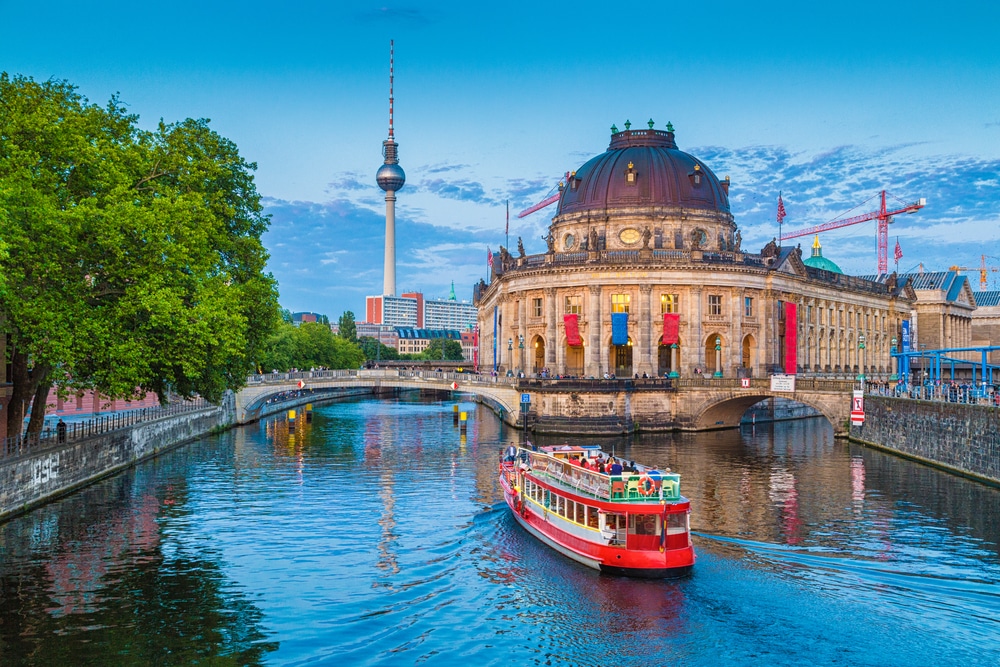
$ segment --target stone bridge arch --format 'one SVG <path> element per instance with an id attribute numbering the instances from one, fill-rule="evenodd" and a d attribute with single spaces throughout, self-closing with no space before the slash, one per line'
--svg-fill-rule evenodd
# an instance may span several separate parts
<path id="1" fill-rule="evenodd" d="M 700 394 L 692 403 L 687 415 L 687 428 L 694 430 L 722 429 L 739 427 L 741 418 L 752 405 L 769 398 L 783 398 L 804 404 L 815 409 L 831 423 L 836 434 L 847 434 L 846 423 L 849 416 L 849 400 L 839 393 L 817 392 L 797 392 L 793 394 L 763 390 L 718 390 Z"/>

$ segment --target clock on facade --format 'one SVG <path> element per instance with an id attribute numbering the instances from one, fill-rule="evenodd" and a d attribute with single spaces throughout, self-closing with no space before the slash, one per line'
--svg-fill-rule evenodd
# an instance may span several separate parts
<path id="1" fill-rule="evenodd" d="M 624 228 L 619 234 L 619 238 L 621 242 L 627 245 L 631 245 L 636 243 L 640 240 L 641 236 L 640 232 L 636 229 L 632 228 Z"/>

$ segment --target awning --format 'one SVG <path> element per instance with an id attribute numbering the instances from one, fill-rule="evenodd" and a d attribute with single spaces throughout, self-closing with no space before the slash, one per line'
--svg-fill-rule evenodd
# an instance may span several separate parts
<path id="1" fill-rule="evenodd" d="M 582 345 L 582 340 L 579 334 L 578 321 L 578 314 L 566 314 L 564 317 L 564 323 L 567 340 L 567 345 L 577 347 Z"/>

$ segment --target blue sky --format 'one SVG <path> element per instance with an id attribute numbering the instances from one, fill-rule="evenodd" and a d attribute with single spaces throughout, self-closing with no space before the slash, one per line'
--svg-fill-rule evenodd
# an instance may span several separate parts
<path id="1" fill-rule="evenodd" d="M 73 81 L 93 102 L 105 102 L 115 91 L 146 124 L 204 116 L 258 165 L 257 184 L 274 219 L 264 239 L 285 307 L 337 316 L 345 310 L 363 313 L 365 295 L 381 292 L 384 202 L 374 180 L 387 127 L 388 41 L 396 39 L 396 131 L 407 182 L 397 201 L 397 288 L 445 297 L 453 279 L 460 298 L 471 299 L 471 284 L 485 274 L 486 247 L 503 244 L 504 200 L 511 199 L 511 245 L 522 235 L 528 252 L 537 252 L 554 207 L 518 221 L 513 214 L 544 196 L 562 174 L 607 149 L 610 125 L 674 122 L 679 146 L 732 179 L 731 204 L 747 248 L 757 249 L 778 232 L 774 223 L 776 196 L 782 191 L 790 228 L 811 226 L 850 212 L 884 187 L 903 202 L 927 197 L 927 208 L 892 225 L 889 253 L 897 235 L 904 253 L 899 269 L 977 266 L 981 255 L 1000 268 L 1000 60 L 996 48 L 1000 6 L 981 2 L 845 2 L 810 5 L 798 2 L 624 3 L 312 2 L 177 2 L 162 4 L 0 1 L 5 26 L 0 41 L 0 71 Z M 826 233 L 823 252 L 850 274 L 875 271 L 875 222 Z M 990 289 L 1000 289 L 1000 273 L 991 273 Z"/>

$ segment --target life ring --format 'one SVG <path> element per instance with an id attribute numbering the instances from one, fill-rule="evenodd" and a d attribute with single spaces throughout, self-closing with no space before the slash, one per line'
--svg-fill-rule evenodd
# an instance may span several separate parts
<path id="1" fill-rule="evenodd" d="M 647 497 L 653 495 L 656 491 L 656 486 L 652 478 L 644 474 L 638 479 L 638 490 L 640 494 Z"/>

